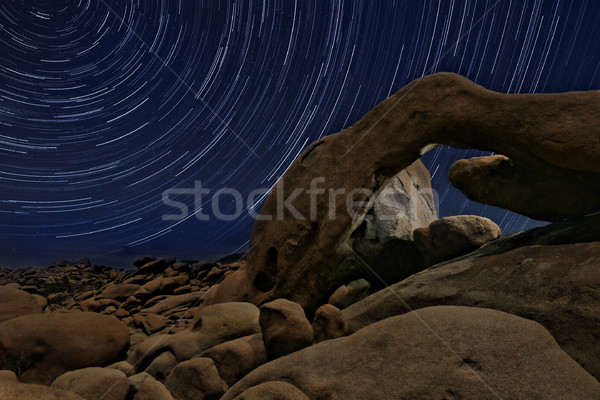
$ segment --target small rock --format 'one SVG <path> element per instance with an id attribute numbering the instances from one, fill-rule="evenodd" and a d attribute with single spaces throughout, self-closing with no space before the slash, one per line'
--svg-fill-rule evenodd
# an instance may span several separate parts
<path id="1" fill-rule="evenodd" d="M 112 299 L 120 301 L 124 301 L 134 294 L 134 293 L 140 289 L 140 285 L 120 283 L 120 284 L 111 283 L 104 288 L 100 294 L 101 297 L 105 299 Z"/>
<path id="2" fill-rule="evenodd" d="M 156 261 L 151 261 L 141 266 L 135 273 L 138 274 L 161 273 L 168 267 L 176 262 L 175 257 L 166 257 L 155 260 Z"/>
<path id="3" fill-rule="evenodd" d="M 133 324 L 137 327 L 141 327 L 146 334 L 150 335 L 163 329 L 167 324 L 167 320 L 163 316 L 152 314 L 147 315 L 137 315 L 133 317 Z"/>
<path id="4" fill-rule="evenodd" d="M 338 288 L 330 297 L 328 303 L 340 309 L 343 309 L 367 297 L 371 286 L 369 282 L 362 278 L 360 278 Z"/>
<path id="5" fill-rule="evenodd" d="M 302 349 L 310 345 L 313 339 L 313 332 L 312 327 L 307 319 L 302 307 L 298 304 L 285 299 L 277 299 L 260 307 L 260 324 L 267 355 L 270 360 L 275 359 Z"/>
<path id="6" fill-rule="evenodd" d="M 425 228 L 418 228 L 413 232 L 414 242 L 429 266 L 463 255 L 475 250 L 490 241 L 498 238 L 501 234 L 500 228 L 494 222 L 487 218 L 470 215 L 460 215 L 458 216 L 446 217 L 435 221 Z"/>
<path id="7" fill-rule="evenodd" d="M 312 326 L 314 333 L 313 342 L 318 343 L 327 340 L 334 339 L 348 335 L 348 326 L 344 318 L 340 309 L 330 304 L 325 304 L 318 308 L 315 314 Z"/>
<path id="8" fill-rule="evenodd" d="M 226 392 L 227 386 L 220 377 L 217 369 L 212 359 L 208 358 L 195 358 L 178 364 L 167 378 L 165 384 L 168 390 L 177 398 L 184 400 L 195 400 L 199 399 L 212 400 L 217 400 Z"/>
<path id="9" fill-rule="evenodd" d="M 144 379 L 136 393 L 133 398 L 133 400 L 174 400 L 171 394 L 163 384 L 156 380 L 151 377 Z"/>
<path id="10" fill-rule="evenodd" d="M 248 297 L 246 270 L 246 263 L 244 261 L 239 263 L 240 267 L 235 271 L 225 276 L 225 278 L 218 284 L 211 287 L 204 298 L 203 306 L 220 303 L 246 301 Z"/>
<path id="11" fill-rule="evenodd" d="M 107 366 L 106 368 L 116 369 L 122 372 L 127 376 L 131 376 L 135 374 L 135 370 L 133 366 L 126 361 L 120 361 Z"/>
<path id="12" fill-rule="evenodd" d="M 156 257 L 147 255 L 145 256 L 141 256 L 134 259 L 133 264 L 136 268 L 139 268 L 143 266 L 144 265 L 156 260 Z"/>
<path id="13" fill-rule="evenodd" d="M 165 351 L 155 358 L 145 370 L 149 374 L 155 378 L 161 381 L 165 380 L 165 379 L 176 365 L 179 363 L 173 353 L 169 351 Z"/>
<path id="14" fill-rule="evenodd" d="M 261 334 L 255 334 L 223 343 L 206 350 L 201 356 L 211 358 L 217 367 L 220 377 L 227 382 L 228 385 L 232 385 L 248 373 L 267 361 L 266 353 Z"/>
<path id="15" fill-rule="evenodd" d="M 130 385 L 132 389 L 136 392 L 140 390 L 142 386 L 144 381 L 148 379 L 153 379 L 152 376 L 145 372 L 142 372 L 128 377 L 129 386 Z"/>

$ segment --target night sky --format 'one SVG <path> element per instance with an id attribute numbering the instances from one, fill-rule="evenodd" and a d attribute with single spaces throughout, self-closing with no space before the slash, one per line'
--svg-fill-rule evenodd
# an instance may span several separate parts
<path id="1" fill-rule="evenodd" d="M 200 221 L 192 215 L 183 221 L 164 221 L 162 215 L 177 212 L 160 200 L 164 190 L 192 188 L 196 180 L 212 190 L 234 188 L 245 197 L 255 188 L 271 188 L 295 158 L 313 141 L 351 126 L 375 105 L 417 77 L 441 71 L 456 72 L 492 90 L 507 93 L 555 92 L 600 89 L 600 1 L 478 0 L 331 1 L 327 0 L 239 1 L 163 0 L 2 0 L 0 8 L 0 266 L 46 265 L 51 259 L 90 257 L 93 262 L 125 267 L 137 254 L 173 255 L 181 259 L 213 258 L 246 248 L 253 221 L 246 213 L 232 221 Z M 541 224 L 512 213 L 470 202 L 448 184 L 448 169 L 454 160 L 490 153 L 442 147 L 423 156 L 440 199 L 440 216 L 473 213 L 490 217 L 508 234 Z M 222 201 L 221 211 L 231 213 L 233 202 Z M 182 194 L 180 199 L 192 208 L 193 198 Z"/>

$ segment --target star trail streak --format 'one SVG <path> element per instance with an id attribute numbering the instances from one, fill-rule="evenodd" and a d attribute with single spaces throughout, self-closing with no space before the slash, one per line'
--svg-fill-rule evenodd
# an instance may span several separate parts
<path id="1" fill-rule="evenodd" d="M 162 215 L 173 212 L 160 201 L 163 191 L 173 188 L 190 188 L 199 180 L 206 189 L 235 188 L 245 197 L 257 188 L 271 188 L 301 151 L 318 138 L 343 130 L 391 94 L 422 75 L 442 71 L 456 72 L 492 90 L 508 93 L 549 92 L 599 89 L 600 4 L 591 1 L 497 0 L 347 1 L 245 0 L 215 1 L 153 0 L 5 0 L 0 3 L 0 266 L 42 265 L 55 258 L 91 257 L 93 261 L 125 266 L 137 253 L 170 254 L 183 258 L 215 257 L 245 247 L 254 220 L 246 214 L 234 221 L 200 221 L 192 214 L 182 221 L 163 221 Z M 439 146 L 424 156 L 440 198 L 440 215 L 470 213 L 492 217 L 506 233 L 523 230 L 540 223 L 503 210 L 468 201 L 448 183 L 447 170 L 454 160 L 490 153 Z M 235 204 L 224 202 L 222 212 L 232 212 Z M 192 207 L 192 197 L 180 197 Z M 207 198 L 202 209 L 211 208 Z"/>

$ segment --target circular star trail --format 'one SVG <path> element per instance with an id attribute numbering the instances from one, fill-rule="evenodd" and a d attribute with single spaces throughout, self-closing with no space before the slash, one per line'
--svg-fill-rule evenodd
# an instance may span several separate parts
<path id="1" fill-rule="evenodd" d="M 417 77 L 441 71 L 456 72 L 492 90 L 508 93 L 545 92 L 597 89 L 600 83 L 598 46 L 600 7 L 595 2 L 527 0 L 317 1 L 49 0 L 6 0 L 0 6 L 0 266 L 39 265 L 57 257 L 76 258 L 86 256 L 96 261 L 125 266 L 134 254 L 172 254 L 182 258 L 216 257 L 246 246 L 253 221 L 246 213 L 232 221 L 187 219 L 180 221 L 163 220 L 163 215 L 174 212 L 162 200 L 165 190 L 193 188 L 196 181 L 214 191 L 225 186 L 239 191 L 244 198 L 256 188 L 270 188 L 305 147 L 317 139 L 350 126 L 375 105 Z M 453 160 L 489 153 L 440 147 L 424 156 L 440 199 L 440 215 L 471 213 L 492 217 L 505 232 L 520 231 L 540 223 L 509 212 L 468 201 L 448 183 L 447 172 Z M 229 214 L 235 204 L 223 202 L 222 211 Z M 183 196 L 181 201 L 192 207 L 193 199 Z"/>

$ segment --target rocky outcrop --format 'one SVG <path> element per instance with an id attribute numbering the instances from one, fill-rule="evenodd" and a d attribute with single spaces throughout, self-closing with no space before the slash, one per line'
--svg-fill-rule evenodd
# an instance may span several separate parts
<path id="1" fill-rule="evenodd" d="M 310 399 L 431 399 L 435 398 L 502 399 L 522 398 L 543 399 L 596 399 L 600 394 L 600 384 L 563 351 L 548 332 L 539 324 L 505 313 L 481 308 L 444 306 L 428 308 L 375 323 L 348 337 L 324 342 L 264 365 L 253 371 L 228 391 L 222 400 L 230 400 L 265 382 L 284 381 L 295 386 Z"/>
<path id="2" fill-rule="evenodd" d="M 538 170 L 531 169 L 525 164 L 519 164 L 502 155 L 480 157 L 457 161 L 450 169 L 450 180 L 454 186 L 460 190 L 471 200 L 512 210 L 535 219 L 549 221 L 558 221 L 600 210 L 599 183 L 593 181 L 594 177 L 587 173 L 575 174 L 571 171 L 566 171 L 549 165 L 545 174 L 547 178 L 540 177 Z M 558 148 L 561 143 L 555 143 Z"/>
<path id="3" fill-rule="evenodd" d="M 346 211 L 346 196 L 316 196 L 310 189 L 315 176 L 325 178 L 318 187 L 328 193 L 333 190 L 364 188 L 378 192 L 385 181 L 415 161 L 423 148 L 432 143 L 438 143 L 483 149 L 506 155 L 520 168 L 527 169 L 540 181 L 553 182 L 557 174 L 586 183 L 569 192 L 574 197 L 590 197 L 599 201 L 592 209 L 600 210 L 600 124 L 596 120 L 600 114 L 600 92 L 588 92 L 554 94 L 508 95 L 489 91 L 457 75 L 442 73 L 418 79 L 378 105 L 353 126 L 340 133 L 323 138 L 309 147 L 289 168 L 267 199 L 261 211 L 262 218 L 256 221 L 251 237 L 247 274 L 251 300 L 258 305 L 275 298 L 284 297 L 299 303 L 312 312 L 340 285 L 350 280 L 344 271 L 335 268 L 353 252 L 350 246 L 338 246 L 353 234 L 354 220 Z M 367 211 L 369 203 L 366 195 L 353 199 L 363 202 L 362 213 Z M 574 211 L 580 216 L 593 211 L 587 206 Z M 573 209 L 566 215 L 557 210 L 554 219 L 573 216 Z M 311 201 L 315 197 L 317 214 L 311 217 Z M 506 204 L 505 208 L 518 210 L 517 204 Z"/>
<path id="4" fill-rule="evenodd" d="M 91 313 L 75 312 L 77 313 L 56 313 L 24 316 L 0 323 L 0 360 L 3 364 L 0 369 L 10 369 L 16 372 L 22 382 L 48 384 L 63 372 L 93 366 L 105 366 L 123 359 L 129 346 L 129 333 L 125 325 L 115 318 Z"/>
<path id="5" fill-rule="evenodd" d="M 418 228 L 413 233 L 414 242 L 425 260 L 426 265 L 430 266 L 471 252 L 477 249 L 483 245 L 501 236 L 500 228 L 490 219 L 478 216 L 468 215 L 459 215 L 443 218 L 435 221 L 425 228 Z"/>
<path id="6" fill-rule="evenodd" d="M 405 313 L 413 309 L 437 305 L 453 305 L 485 307 L 503 311 L 537 321 L 550 331 L 560 346 L 595 377 L 600 378 L 600 341 L 596 331 L 600 323 L 600 271 L 597 266 L 600 261 L 600 242 L 578 244 L 546 246 L 528 246 L 500 254 L 478 258 L 470 258 L 433 267 L 381 291 L 343 310 L 343 314 L 352 332 L 391 316 Z"/>
<path id="7" fill-rule="evenodd" d="M 201 310 L 195 317 L 187 329 L 171 334 L 153 336 L 135 346 L 128 360 L 138 371 L 143 370 L 160 354 L 167 350 L 173 353 L 177 360 L 182 361 L 188 360 L 214 346 L 231 340 L 260 332 L 259 319 L 259 311 L 257 307 L 249 303 L 222 303 L 209 306 Z"/>

